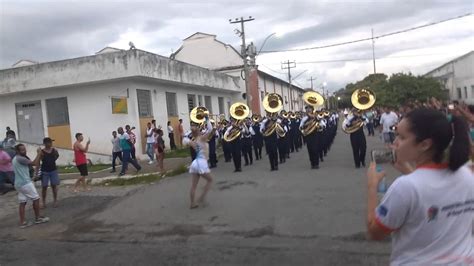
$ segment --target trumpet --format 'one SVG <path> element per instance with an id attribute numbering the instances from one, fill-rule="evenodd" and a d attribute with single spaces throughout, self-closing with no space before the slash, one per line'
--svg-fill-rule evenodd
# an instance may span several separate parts
<path id="1" fill-rule="evenodd" d="M 238 102 L 233 104 L 230 108 L 230 113 L 231 117 L 238 121 L 237 122 L 236 125 L 240 125 L 248 116 L 250 112 L 249 108 L 246 104 Z M 229 133 L 224 134 L 224 137 L 223 137 L 226 142 L 230 142 L 240 137 L 241 133 L 240 128 L 236 127 L 233 127 Z"/>
<path id="2" fill-rule="evenodd" d="M 354 107 L 358 110 L 357 112 L 369 109 L 374 105 L 376 101 L 376 97 L 374 92 L 367 88 L 362 89 L 358 89 L 353 92 L 351 96 L 351 102 Z M 344 122 L 342 125 L 342 129 L 345 133 L 350 134 L 355 132 L 364 126 L 364 122 L 361 118 L 356 118 L 356 120 L 351 123 L 351 126 L 346 126 Z M 354 115 L 354 112 L 352 112 L 348 115 Z"/>
<path id="3" fill-rule="evenodd" d="M 280 115 L 282 118 L 287 119 L 288 119 L 289 115 L 287 111 L 285 110 L 281 110 Z"/>
<path id="4" fill-rule="evenodd" d="M 263 120 L 261 115 L 259 114 L 253 114 L 252 117 L 251 116 L 253 122 L 255 123 L 259 123 Z"/>

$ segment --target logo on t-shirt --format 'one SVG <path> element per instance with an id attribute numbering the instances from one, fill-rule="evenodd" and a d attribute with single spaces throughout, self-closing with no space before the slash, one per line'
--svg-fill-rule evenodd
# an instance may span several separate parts
<path id="1" fill-rule="evenodd" d="M 428 209 L 427 214 L 428 218 L 428 222 L 430 222 L 436 219 L 439 211 L 438 207 L 434 206 L 432 206 Z"/>
<path id="2" fill-rule="evenodd" d="M 378 212 L 381 217 L 385 217 L 387 215 L 388 211 L 388 210 L 384 205 L 380 205 L 378 208 Z"/>

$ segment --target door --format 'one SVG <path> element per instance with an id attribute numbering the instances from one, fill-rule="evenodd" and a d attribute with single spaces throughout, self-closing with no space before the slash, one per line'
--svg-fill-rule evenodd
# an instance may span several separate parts
<path id="1" fill-rule="evenodd" d="M 16 104 L 16 112 L 18 131 L 18 138 L 22 141 L 34 143 L 41 144 L 44 137 L 44 130 L 42 112 L 41 104 L 40 100 L 35 102 L 21 103 Z"/>
<path id="2" fill-rule="evenodd" d="M 142 147 L 142 154 L 146 154 L 146 129 L 147 123 L 152 121 L 154 119 L 153 114 L 152 104 L 151 97 L 151 92 L 148 90 L 141 90 L 137 89 L 137 95 L 139 115 L 139 128 L 136 133 L 137 140 L 136 141 L 141 143 Z"/>

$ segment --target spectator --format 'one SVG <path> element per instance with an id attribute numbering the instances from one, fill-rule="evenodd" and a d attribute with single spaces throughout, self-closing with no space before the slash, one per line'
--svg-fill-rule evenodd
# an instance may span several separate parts
<path id="1" fill-rule="evenodd" d="M 91 191 L 91 187 L 87 188 L 86 181 L 88 174 L 87 161 L 86 154 L 88 151 L 90 143 L 90 138 L 87 142 L 85 146 L 82 145 L 84 138 L 82 133 L 76 133 L 75 137 L 76 141 L 73 146 L 74 154 L 74 159 L 76 166 L 78 169 L 80 173 L 80 175 L 75 183 L 74 192 L 78 192 L 78 188 L 81 183 L 83 184 L 83 189 Z"/>
<path id="2" fill-rule="evenodd" d="M 382 126 L 380 130 L 383 134 L 384 143 L 388 145 L 392 144 L 395 138 L 395 134 L 393 128 L 397 123 L 398 121 L 398 117 L 389 107 L 385 108 L 385 112 L 381 115 L 380 122 Z"/>
<path id="3" fill-rule="evenodd" d="M 124 131 L 122 127 L 119 127 L 117 131 L 120 135 L 119 140 L 120 138 L 120 144 L 122 151 L 123 158 L 122 163 L 122 167 L 121 171 L 119 175 L 121 176 L 125 175 L 126 172 L 128 168 L 128 163 L 130 163 L 136 168 L 137 172 L 141 170 L 141 166 L 137 163 L 137 161 L 131 158 L 131 152 L 133 144 L 131 140 L 131 137 L 125 132 Z"/>
<path id="4" fill-rule="evenodd" d="M 183 120 L 181 119 L 179 119 L 178 133 L 179 135 L 179 144 L 181 149 L 183 146 L 183 142 L 182 142 L 184 135 L 184 131 L 183 124 L 182 126 Z"/>
<path id="5" fill-rule="evenodd" d="M 25 216 L 25 211 L 26 205 L 28 201 L 32 201 L 35 215 L 35 224 L 45 223 L 49 221 L 49 217 L 43 217 L 40 215 L 39 200 L 40 198 L 34 185 L 31 180 L 29 168 L 31 166 L 36 165 L 40 157 L 41 150 L 42 149 L 38 148 L 36 158 L 32 161 L 27 158 L 26 148 L 23 144 L 19 144 L 15 146 L 16 153 L 17 153 L 12 162 L 15 174 L 15 188 L 18 192 L 19 208 L 20 224 L 20 228 L 25 228 L 31 226 L 33 223 L 26 221 Z"/>
<path id="6" fill-rule="evenodd" d="M 112 169 L 110 173 L 115 173 L 116 171 L 116 159 L 119 158 L 121 162 L 122 160 L 123 162 L 122 155 L 122 151 L 120 145 L 120 140 L 117 135 L 117 132 L 113 130 L 112 135 L 113 137 L 111 141 L 113 145 L 112 154 Z"/>
<path id="7" fill-rule="evenodd" d="M 0 196 L 6 193 L 11 189 L 7 189 L 5 186 L 6 181 L 8 181 L 14 184 L 14 175 L 12 163 L 12 160 L 9 154 L 4 150 L 2 146 L 0 146 Z"/>
<path id="8" fill-rule="evenodd" d="M 154 130 L 156 130 L 152 127 L 152 123 L 147 123 L 146 134 L 145 136 L 146 140 L 146 152 L 149 158 L 149 163 L 147 164 L 152 164 L 154 161 L 154 154 L 153 147 L 155 143 L 154 134 Z"/>
<path id="9" fill-rule="evenodd" d="M 57 206 L 58 187 L 60 183 L 59 176 L 57 170 L 56 161 L 59 157 L 59 153 L 53 146 L 53 141 L 55 141 L 48 137 L 43 139 L 43 143 L 45 146 L 45 148 L 41 150 L 38 162 L 37 168 L 41 167 L 41 173 L 42 195 L 42 207 L 46 209 L 46 204 L 47 188 L 50 183 L 53 193 L 53 207 L 56 208 Z M 41 161 L 41 166 L 39 165 Z"/>
<path id="10" fill-rule="evenodd" d="M 170 141 L 170 148 L 171 150 L 175 150 L 176 148 L 174 137 L 174 130 L 172 126 L 171 127 L 171 123 L 169 120 L 167 123 L 168 134 Z"/>
<path id="11" fill-rule="evenodd" d="M 132 131 L 136 128 L 134 127 L 130 127 L 130 125 L 126 125 L 125 128 L 126 132 L 129 137 L 131 145 L 130 156 L 131 154 L 131 159 L 136 160 L 136 149 L 135 151 L 136 136 L 134 132 Z"/>
<path id="12" fill-rule="evenodd" d="M 472 173 L 465 165 L 469 158 L 469 141 L 466 122 L 455 115 L 450 121 L 439 111 L 427 109 L 417 109 L 407 114 L 397 127 L 397 136 L 393 146 L 397 156 L 396 166 L 404 175 L 394 181 L 377 207 L 377 186 L 385 174 L 376 170 L 376 164 L 372 163 L 367 173 L 368 179 L 368 234 L 371 239 L 380 240 L 391 234 L 392 244 L 391 265 L 467 265 L 472 263 L 473 238 L 471 233 L 474 219 L 474 212 L 468 210 L 474 209 L 474 179 Z M 417 169 L 409 172 L 403 165 L 414 161 Z M 446 151 L 451 142 L 449 149 L 449 157 L 444 162 Z"/>
<path id="13" fill-rule="evenodd" d="M 159 129 L 156 129 L 156 140 L 155 138 L 157 164 L 161 174 L 164 174 L 164 164 L 163 166 L 165 151 L 164 153 L 165 148 L 165 144 L 163 138 L 163 130 Z"/>

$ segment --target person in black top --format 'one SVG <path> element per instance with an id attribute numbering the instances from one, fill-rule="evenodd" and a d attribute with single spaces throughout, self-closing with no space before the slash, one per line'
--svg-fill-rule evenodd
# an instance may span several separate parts
<path id="1" fill-rule="evenodd" d="M 40 166 L 41 173 L 42 193 L 42 208 L 46 208 L 46 203 L 47 189 L 49 184 L 51 185 L 53 193 L 53 207 L 55 208 L 59 205 L 57 204 L 58 188 L 60 181 L 59 176 L 57 171 L 56 160 L 58 159 L 59 155 L 58 151 L 53 147 L 53 141 L 55 141 L 48 137 L 43 139 L 43 143 L 46 147 L 40 152 L 37 168 L 38 170 Z M 41 166 L 39 165 L 41 162 Z"/>
<path id="2" fill-rule="evenodd" d="M 252 128 L 254 132 L 255 136 L 254 134 L 252 138 L 254 150 L 256 160 L 260 160 L 262 157 L 263 140 L 263 136 L 261 132 L 260 131 L 260 124 L 259 122 L 255 122 L 252 126 Z"/>
<path id="3" fill-rule="evenodd" d="M 271 168 L 271 171 L 277 171 L 278 169 L 278 153 L 277 142 L 278 136 L 277 138 L 277 134 L 274 130 L 274 132 L 268 135 L 269 136 L 264 136 L 265 145 L 267 154 L 268 154 L 269 159 Z M 271 123 L 275 123 L 279 122 L 276 117 L 271 115 L 272 114 L 267 114 L 268 118 L 265 118 L 261 123 L 260 128 L 260 132 L 263 134 L 271 124 Z"/>

